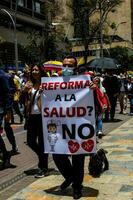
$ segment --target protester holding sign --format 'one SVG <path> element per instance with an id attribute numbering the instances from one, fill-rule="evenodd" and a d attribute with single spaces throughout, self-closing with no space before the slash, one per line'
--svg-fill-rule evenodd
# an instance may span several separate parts
<path id="1" fill-rule="evenodd" d="M 77 62 L 76 58 L 72 56 L 67 56 L 63 61 L 63 67 L 65 67 L 62 72 L 63 77 L 52 77 L 52 79 L 48 78 L 42 80 L 43 93 L 42 94 L 42 110 L 43 124 L 45 147 L 45 153 L 53 153 L 53 158 L 58 169 L 65 179 L 65 181 L 61 184 L 60 189 L 65 190 L 68 186 L 72 184 L 73 192 L 73 199 L 79 199 L 82 195 L 82 185 L 84 174 L 84 165 L 85 155 L 96 152 L 95 122 L 95 111 L 94 106 L 93 91 L 89 87 L 93 88 L 94 86 L 90 79 L 90 76 L 72 76 L 77 74 Z M 72 163 L 70 160 L 70 155 L 72 159 Z"/>
<path id="2" fill-rule="evenodd" d="M 25 86 L 24 91 L 28 93 L 27 104 L 26 102 L 27 108 L 27 116 L 28 120 L 27 125 L 27 143 L 32 150 L 37 154 L 39 162 L 38 163 L 38 173 L 34 176 L 37 178 L 39 178 L 44 177 L 47 172 L 48 168 L 48 154 L 44 154 L 43 132 L 42 129 L 42 118 L 41 114 L 40 97 L 40 93 L 39 89 L 41 84 L 41 78 L 42 76 L 46 76 L 42 68 L 35 65 L 31 69 L 31 76 L 30 78 L 31 82 L 27 82 Z"/>

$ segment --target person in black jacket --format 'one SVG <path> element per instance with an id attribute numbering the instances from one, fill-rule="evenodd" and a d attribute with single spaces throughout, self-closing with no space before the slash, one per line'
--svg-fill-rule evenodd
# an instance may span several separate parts
<path id="1" fill-rule="evenodd" d="M 4 114 L 11 108 L 10 94 L 10 90 L 9 86 L 8 79 L 4 71 L 2 70 L 0 70 L 0 133 L 4 132 L 3 131 L 3 127 L 2 126 Z"/>
<path id="2" fill-rule="evenodd" d="M 106 113 L 106 110 L 105 113 L 105 120 L 107 120 L 108 122 L 109 118 L 111 119 L 109 120 L 114 121 L 115 114 L 115 110 L 117 101 L 117 98 L 119 94 L 120 90 L 120 84 L 118 79 L 116 75 L 113 74 L 113 70 L 111 68 L 109 71 L 108 69 L 108 73 L 104 78 L 103 83 L 102 83 L 105 89 L 109 99 L 111 107 L 110 112 Z M 110 116 L 109 115 L 110 113 Z"/>
<path id="3" fill-rule="evenodd" d="M 17 166 L 11 164 L 10 161 L 11 156 L 9 152 L 7 150 L 3 139 L 1 133 L 2 135 L 3 130 L 2 124 L 3 122 L 3 120 L 5 116 L 8 117 L 9 112 L 10 114 L 11 105 L 12 107 L 11 103 L 10 94 L 10 89 L 9 85 L 8 78 L 3 70 L 0 70 L 0 149 L 3 155 L 3 161 L 2 166 L 3 170 L 5 168 L 13 168 Z"/>

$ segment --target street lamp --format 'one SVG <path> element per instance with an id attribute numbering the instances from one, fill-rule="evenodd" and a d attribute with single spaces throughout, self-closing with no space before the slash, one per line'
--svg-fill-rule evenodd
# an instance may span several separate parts
<path id="1" fill-rule="evenodd" d="M 6 13 L 10 18 L 12 22 L 14 30 L 14 40 L 15 54 L 15 59 L 16 73 L 18 70 L 18 49 L 17 40 L 16 27 L 16 20 L 15 18 L 15 22 L 12 16 L 7 10 L 2 8 L 3 9 L 0 9 L 2 11 Z"/>

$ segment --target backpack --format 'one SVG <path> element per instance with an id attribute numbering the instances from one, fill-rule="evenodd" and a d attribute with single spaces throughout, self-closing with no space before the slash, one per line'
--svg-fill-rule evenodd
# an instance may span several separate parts
<path id="1" fill-rule="evenodd" d="M 8 79 L 10 90 L 11 95 L 13 96 L 17 90 L 16 91 L 16 86 L 14 82 L 14 76 L 12 75 L 8 75 Z"/>
<path id="2" fill-rule="evenodd" d="M 88 167 L 89 174 L 95 177 L 99 177 L 103 171 L 108 170 L 109 168 L 109 163 L 106 156 L 107 151 L 106 151 L 103 149 L 99 149 L 97 152 L 97 153 L 91 155 L 90 158 L 89 164 Z"/>
<path id="3" fill-rule="evenodd" d="M 108 107 L 108 101 L 106 97 L 102 91 L 97 87 L 95 88 L 97 89 L 95 89 L 97 101 L 100 108 L 100 113 L 103 113 Z"/>
<path id="4" fill-rule="evenodd" d="M 89 167 L 88 166 L 89 174 L 93 176 L 98 176 L 102 173 L 103 165 L 103 164 L 100 159 L 98 155 L 96 154 L 94 154 L 90 156 Z"/>

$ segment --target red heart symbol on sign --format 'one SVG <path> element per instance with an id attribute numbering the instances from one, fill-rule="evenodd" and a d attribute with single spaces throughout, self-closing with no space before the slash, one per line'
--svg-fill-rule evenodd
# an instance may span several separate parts
<path id="1" fill-rule="evenodd" d="M 82 144 L 81 145 L 84 150 L 88 152 L 91 152 L 94 146 L 94 141 L 90 139 L 91 140 L 89 140 L 82 142 Z"/>
<path id="2" fill-rule="evenodd" d="M 68 142 L 69 151 L 72 153 L 73 153 L 77 152 L 80 146 L 78 143 L 79 142 L 75 142 L 71 140 Z"/>

